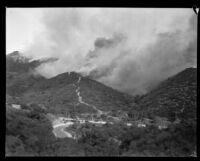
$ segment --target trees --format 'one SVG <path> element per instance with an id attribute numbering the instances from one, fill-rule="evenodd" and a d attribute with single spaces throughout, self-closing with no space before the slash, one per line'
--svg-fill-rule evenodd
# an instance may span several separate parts
<path id="1" fill-rule="evenodd" d="M 18 144 L 22 146 L 8 146 L 7 145 L 7 149 L 10 155 L 21 155 L 21 153 L 17 153 L 14 151 L 23 151 L 28 154 L 35 155 L 39 155 L 39 152 L 43 151 L 45 148 L 47 142 L 52 140 L 54 137 L 52 133 L 51 125 L 49 121 L 41 113 L 33 111 L 29 113 L 28 113 L 21 111 L 7 111 L 6 114 L 6 128 L 7 144 L 10 145 L 10 143 L 14 143 L 11 145 L 15 145 L 16 142 Z"/>
<path id="2" fill-rule="evenodd" d="M 10 156 L 10 155 L 14 154 L 17 155 L 21 155 L 25 153 L 25 149 L 23 144 L 21 140 L 17 137 L 15 136 L 10 135 L 6 136 L 6 155 Z"/>
<path id="3" fill-rule="evenodd" d="M 109 130 L 107 130 L 107 127 L 103 127 L 99 128 L 95 127 L 89 127 L 85 129 L 82 129 L 82 136 L 80 140 L 79 141 L 83 146 L 85 153 L 86 156 L 114 156 L 119 155 L 119 152 L 118 143 L 111 139 L 109 139 L 111 135 Z"/>

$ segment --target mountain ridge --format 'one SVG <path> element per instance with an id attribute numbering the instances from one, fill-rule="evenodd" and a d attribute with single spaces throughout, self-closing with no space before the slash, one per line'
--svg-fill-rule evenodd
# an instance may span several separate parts
<path id="1" fill-rule="evenodd" d="M 96 81 L 75 72 L 66 72 L 48 79 L 41 76 L 35 76 L 27 70 L 23 70 L 23 65 L 21 70 L 10 71 L 6 71 L 6 155 L 15 156 L 22 156 L 26 155 L 33 156 L 67 156 L 71 155 L 92 156 L 191 156 L 196 150 L 196 105 L 197 69 L 190 68 L 182 71 L 162 82 L 151 91 L 144 95 L 135 97 L 118 91 Z"/>
<path id="2" fill-rule="evenodd" d="M 177 112 L 183 108 L 185 108 L 186 111 L 181 114 L 183 118 L 183 114 L 187 115 L 192 112 L 192 117 L 195 117 L 196 111 L 196 107 L 197 93 L 196 89 L 197 85 L 197 68 L 186 68 L 186 69 L 178 73 L 173 76 L 162 82 L 154 89 L 147 94 L 141 97 L 138 101 L 142 111 L 143 110 L 145 109 L 149 113 L 167 117 L 173 120 L 174 120 Z M 192 108 L 188 107 L 192 105 Z M 149 112 L 147 108 L 149 108 Z"/>

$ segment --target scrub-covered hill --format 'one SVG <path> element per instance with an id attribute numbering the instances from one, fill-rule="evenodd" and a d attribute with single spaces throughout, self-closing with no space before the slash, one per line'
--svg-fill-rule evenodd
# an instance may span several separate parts
<path id="1" fill-rule="evenodd" d="M 196 103 L 197 99 L 197 68 L 187 68 L 181 72 L 169 78 L 163 82 L 156 88 L 150 92 L 143 96 L 139 98 L 138 103 L 141 111 L 144 111 L 144 113 L 149 115 L 156 116 L 166 117 L 170 120 L 173 121 L 177 119 L 186 120 L 184 121 L 192 120 L 196 121 L 196 113 L 197 107 Z"/>
<path id="2" fill-rule="evenodd" d="M 150 92 L 145 95 L 135 97 L 118 91 L 102 84 L 88 77 L 84 77 L 80 74 L 75 72 L 64 73 L 48 79 L 38 75 L 36 76 L 29 72 L 36 67 L 29 64 L 31 63 L 14 52 L 14 56 L 8 56 L 8 60 L 12 63 L 7 67 L 6 76 L 6 156 L 176 156 L 194 156 L 196 151 L 196 109 L 197 69 L 193 68 L 189 68 L 167 79 Z M 17 66 L 12 65 L 13 63 Z"/>

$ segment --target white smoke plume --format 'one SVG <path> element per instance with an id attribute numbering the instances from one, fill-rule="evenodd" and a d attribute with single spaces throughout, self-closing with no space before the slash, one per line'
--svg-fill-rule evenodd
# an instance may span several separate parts
<path id="1" fill-rule="evenodd" d="M 66 8 L 44 9 L 43 15 L 41 22 L 43 26 L 43 30 L 37 33 L 32 44 L 27 47 L 23 52 L 34 57 L 56 57 L 60 59 L 56 62 L 40 65 L 35 71 L 49 78 L 61 73 L 71 71 L 75 71 L 80 72 L 116 89 L 133 94 L 138 94 L 145 93 L 159 82 L 172 75 L 182 70 L 187 67 L 194 66 L 196 63 L 197 27 L 197 18 L 191 9 L 159 9 L 125 8 Z"/>

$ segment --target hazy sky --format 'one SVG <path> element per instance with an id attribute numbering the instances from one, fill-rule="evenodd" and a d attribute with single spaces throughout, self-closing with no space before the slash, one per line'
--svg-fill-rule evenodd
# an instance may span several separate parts
<path id="1" fill-rule="evenodd" d="M 22 50 L 26 48 L 33 40 L 35 34 L 40 32 L 46 28 L 43 23 L 43 19 L 42 19 L 46 12 L 59 12 L 64 9 L 52 8 L 54 9 L 44 8 L 7 8 L 6 11 L 6 54 L 16 50 Z M 124 21 L 130 21 L 133 20 L 134 26 L 139 30 L 140 25 L 147 25 L 146 28 L 154 26 L 156 30 L 169 30 L 173 30 L 177 27 L 181 28 L 181 26 L 184 27 L 184 18 L 186 22 L 187 20 L 193 13 L 192 9 L 163 9 L 135 8 L 129 9 L 125 8 L 119 9 L 115 9 L 111 8 L 111 9 L 96 8 L 82 9 L 79 8 L 80 12 L 86 13 L 88 17 L 94 16 L 95 14 L 97 15 L 101 12 L 103 13 L 104 11 L 109 12 L 109 15 L 117 13 L 117 15 L 123 17 L 120 13 L 128 15 L 127 20 L 121 20 Z M 178 20 L 177 24 L 169 26 L 171 22 L 172 22 L 178 18 L 180 18 L 180 25 Z M 148 20 L 142 21 L 145 16 Z M 124 26 L 128 23 L 125 22 Z M 140 17 L 143 19 L 140 21 Z M 113 18 L 117 18 L 115 17 L 113 16 Z M 68 10 L 70 9 L 65 9 Z M 146 31 L 141 31 L 144 32 Z"/>
<path id="2" fill-rule="evenodd" d="M 144 92 L 153 85 L 171 75 L 185 68 L 196 64 L 196 38 L 197 34 L 196 30 L 197 18 L 192 9 L 142 8 L 7 8 L 6 13 L 6 52 L 7 54 L 18 49 L 25 55 L 35 58 L 48 57 L 56 57 L 60 60 L 52 64 L 45 64 L 36 69 L 37 72 L 47 77 L 51 77 L 64 72 L 71 71 L 77 71 L 90 75 L 95 79 L 103 83 L 123 91 L 131 93 L 140 93 Z"/>

